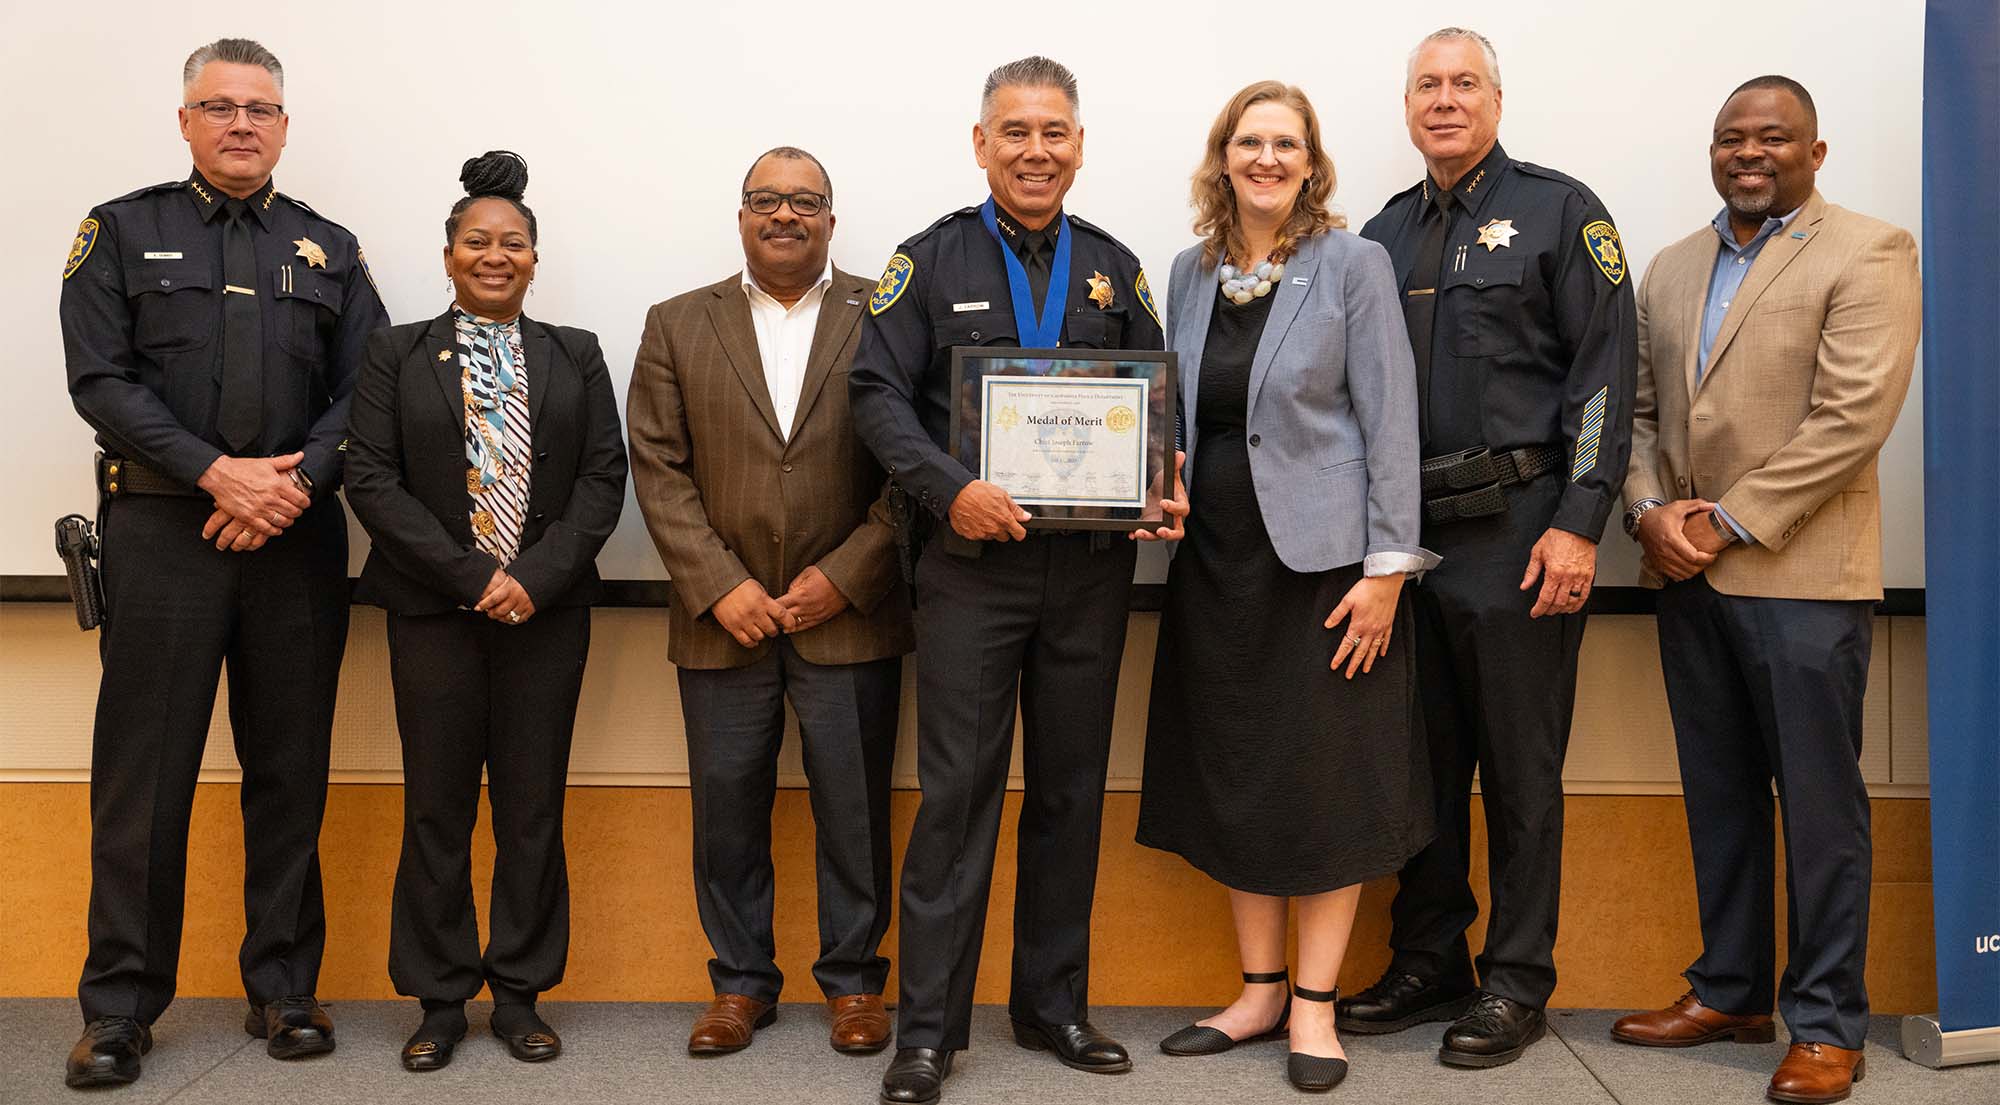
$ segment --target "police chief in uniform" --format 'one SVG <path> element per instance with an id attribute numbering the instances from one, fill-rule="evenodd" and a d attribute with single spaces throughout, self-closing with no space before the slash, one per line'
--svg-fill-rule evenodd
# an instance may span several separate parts
<path id="1" fill-rule="evenodd" d="M 1562 767 L 1573 707 L 1577 659 L 1599 538 L 1617 501 L 1627 464 L 1636 362 L 1636 316 L 1621 244 L 1607 211 L 1587 187 L 1563 174 L 1509 158 L 1497 143 L 1501 81 L 1491 45 L 1475 32 L 1450 27 L 1428 36 L 1411 56 L 1405 96 L 1407 126 L 1428 167 L 1427 179 L 1391 200 L 1362 233 L 1389 248 L 1400 286 L 1417 368 L 1425 514 L 1422 543 L 1444 558 L 1414 592 L 1418 666 L 1437 799 L 1437 838 L 1404 867 L 1392 912 L 1392 962 L 1381 980 L 1338 1006 L 1341 1030 L 1390 1033 L 1426 1021 L 1451 1020 L 1439 1056 L 1447 1064 L 1483 1068 L 1511 1062 L 1545 1032 L 1542 1010 L 1553 989 L 1563 820 Z M 1491 914 L 1476 981 L 1464 934 L 1479 912 L 1469 881 L 1469 783 L 1479 769 L 1489 850 Z"/>
<path id="2" fill-rule="evenodd" d="M 94 208 L 80 229 L 64 272 L 60 309 L 70 395 L 104 450 L 98 465 L 105 612 L 91 779 L 92 865 L 88 954 L 78 990 L 87 1029 L 67 1061 L 69 1086 L 133 1082 L 152 1043 L 150 1026 L 175 996 L 190 811 L 222 665 L 229 665 L 229 715 L 243 777 L 246 935 L 239 956 L 250 1009 L 245 1028 L 280 1059 L 331 1051 L 334 1028 L 313 997 L 326 933 L 316 844 L 323 812 L 336 687 L 348 621 L 346 521 L 335 493 L 341 479 L 348 406 L 366 335 L 388 321 L 352 234 L 276 190 L 270 176 L 288 134 L 280 62 L 256 42 L 227 38 L 197 49 L 186 63 L 180 123 L 195 165 L 190 178 L 142 189 Z"/>
<path id="3" fill-rule="evenodd" d="M 1136 546 L 1123 536 L 1025 529 L 1027 514 L 998 486 L 976 479 L 945 449 L 953 408 L 951 349 L 955 346 L 1161 350 L 1165 342 L 1138 258 L 1104 232 L 1062 211 L 1062 201 L 1083 158 L 1075 79 L 1065 67 L 1035 56 L 999 67 L 987 78 L 973 147 L 993 194 L 986 203 L 950 214 L 898 248 L 872 297 L 850 375 L 851 403 L 857 432 L 932 531 L 915 566 L 921 802 L 902 869 L 898 1051 L 883 1080 L 883 1101 L 936 1101 L 954 1052 L 965 1049 L 1019 698 L 1024 727 L 1025 790 L 1018 827 L 1018 873 L 1009 1010 L 1017 1042 L 1086 1071 L 1119 1072 L 1131 1067 L 1126 1051 L 1087 1022 L 1088 951 L 1104 782 Z M 1170 518 L 1186 513 L 1179 494 L 1165 506 Z M 1179 536 L 1178 523 L 1148 536 Z"/>

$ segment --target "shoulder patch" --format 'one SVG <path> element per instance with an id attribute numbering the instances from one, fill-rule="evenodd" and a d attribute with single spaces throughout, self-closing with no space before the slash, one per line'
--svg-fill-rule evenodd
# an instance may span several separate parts
<path id="1" fill-rule="evenodd" d="M 899 252 L 891 258 L 868 303 L 871 316 L 879 316 L 894 304 L 907 287 L 914 268 L 914 263 L 908 255 Z"/>
<path id="2" fill-rule="evenodd" d="M 1146 275 L 1141 268 L 1136 279 L 1134 289 L 1138 300 L 1157 325 L 1164 327 Z"/>
<path id="3" fill-rule="evenodd" d="M 91 253 L 100 229 L 100 222 L 95 218 L 86 218 L 81 223 L 68 255 L 62 277 L 65 281 L 76 272 Z"/>
<path id="4" fill-rule="evenodd" d="M 1626 273 L 1626 261 L 1617 231 L 1609 221 L 1596 220 L 1583 227 L 1582 235 L 1593 260 L 1609 281 L 1614 285 L 1621 283 Z"/>
<path id="5" fill-rule="evenodd" d="M 379 287 L 373 279 L 372 274 L 365 259 L 365 252 L 357 244 L 356 255 L 357 265 L 363 273 L 371 288 L 380 299 Z"/>

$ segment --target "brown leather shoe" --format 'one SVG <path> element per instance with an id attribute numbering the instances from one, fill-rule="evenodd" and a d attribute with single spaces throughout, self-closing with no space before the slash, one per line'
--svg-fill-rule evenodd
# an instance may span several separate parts
<path id="1" fill-rule="evenodd" d="M 1819 1042 L 1792 1043 L 1767 1088 L 1767 1096 L 1773 1101 L 1806 1105 L 1822 1105 L 1847 1099 L 1853 1083 L 1863 1079 L 1865 1071 L 1865 1063 L 1861 1049 L 1850 1050 Z"/>
<path id="2" fill-rule="evenodd" d="M 709 1007 L 696 1021 L 689 1038 L 688 1051 L 691 1055 L 712 1055 L 740 1051 L 751 1044 L 756 1029 L 766 1027 L 775 1021 L 777 1013 L 775 1005 L 737 994 L 720 994 L 713 999 Z"/>
<path id="3" fill-rule="evenodd" d="M 1771 1014 L 1729 1015 L 1704 1006 L 1691 989 L 1666 1009 L 1627 1015 L 1616 1021 L 1610 1031 L 1612 1037 L 1620 1042 L 1651 1047 L 1687 1047 L 1728 1039 L 1741 1043 L 1771 1043 L 1776 1036 Z"/>
<path id="4" fill-rule="evenodd" d="M 830 1043 L 835 1051 L 853 1054 L 867 1054 L 882 1050 L 891 1039 L 892 1027 L 881 994 L 862 993 L 830 998 L 828 1002 L 831 1024 Z"/>

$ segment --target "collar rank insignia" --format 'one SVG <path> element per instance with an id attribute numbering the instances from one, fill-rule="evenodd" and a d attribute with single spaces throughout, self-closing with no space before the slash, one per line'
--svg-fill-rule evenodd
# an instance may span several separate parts
<path id="1" fill-rule="evenodd" d="M 1512 220 L 1492 219 L 1478 229 L 1478 237 L 1475 244 L 1485 246 L 1491 252 L 1498 247 L 1511 247 L 1511 238 L 1519 232 L 1512 227 Z"/>
<path id="2" fill-rule="evenodd" d="M 326 268 L 327 256 L 324 249 L 308 238 L 302 238 L 293 241 L 297 248 L 296 255 L 305 259 L 310 267 Z"/>
<path id="3" fill-rule="evenodd" d="M 1581 232 L 1593 260 L 1613 286 L 1621 283 L 1626 271 L 1626 263 L 1617 231 L 1609 221 L 1597 220 L 1586 225 Z"/>
<path id="4" fill-rule="evenodd" d="M 907 287 L 914 268 L 913 260 L 901 252 L 893 255 L 868 302 L 870 316 L 879 316 L 894 304 Z"/>
<path id="5" fill-rule="evenodd" d="M 1107 309 L 1113 304 L 1114 294 L 1112 282 L 1102 274 L 1094 270 L 1086 282 L 1090 288 L 1089 297 L 1101 310 Z"/>

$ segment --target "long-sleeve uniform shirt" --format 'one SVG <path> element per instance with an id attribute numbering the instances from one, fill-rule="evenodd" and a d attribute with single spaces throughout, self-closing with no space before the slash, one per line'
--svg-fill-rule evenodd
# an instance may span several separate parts
<path id="1" fill-rule="evenodd" d="M 225 195 L 196 173 L 189 179 L 144 188 L 95 207 L 81 226 L 65 269 L 60 308 L 70 395 L 106 452 L 141 462 L 191 488 L 218 457 L 231 452 L 218 429 L 223 377 Z M 261 429 L 241 454 L 272 456 L 304 451 L 302 467 L 322 499 L 341 482 L 349 399 L 369 333 L 389 322 L 354 235 L 267 184 L 248 199 L 260 303 L 262 380 Z"/>
<path id="2" fill-rule="evenodd" d="M 942 520 L 961 489 L 975 477 L 947 451 L 953 408 L 951 354 L 953 346 L 1019 346 L 1005 259 L 974 206 L 951 213 L 899 247 L 871 299 L 850 375 L 852 409 L 857 431 L 888 472 L 925 509 Z M 1074 235 L 1061 344 L 1096 349 L 1161 350 L 1165 340 L 1154 300 L 1138 258 L 1104 231 L 1072 215 L 1067 222 Z M 1002 235 L 1022 259 L 1039 309 L 1061 220 L 1030 232 L 1000 211 L 997 220 Z M 1091 294 L 1107 280 L 1111 294 Z"/>
<path id="3" fill-rule="evenodd" d="M 1546 444 L 1564 449 L 1568 484 L 1550 525 L 1597 541 L 1617 502 L 1627 465 L 1637 360 L 1635 304 L 1622 245 L 1606 208 L 1586 186 L 1562 173 L 1509 158 L 1498 144 L 1457 182 L 1444 202 L 1430 178 L 1394 197 L 1361 233 L 1388 248 L 1405 300 L 1434 295 L 1429 331 L 1411 330 L 1417 356 L 1422 455 L 1429 459 L 1484 445 L 1496 452 Z M 1435 282 L 1419 260 L 1436 219 L 1446 219 Z"/>

